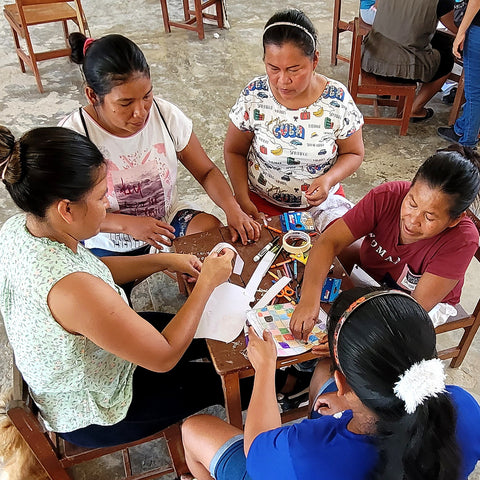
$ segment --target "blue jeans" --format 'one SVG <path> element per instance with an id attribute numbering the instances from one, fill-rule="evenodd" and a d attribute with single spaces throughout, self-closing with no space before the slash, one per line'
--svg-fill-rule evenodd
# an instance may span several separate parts
<path id="1" fill-rule="evenodd" d="M 466 102 L 463 108 L 463 114 L 455 123 L 454 128 L 455 132 L 460 136 L 459 143 L 464 146 L 473 147 L 477 144 L 480 127 L 480 84 L 479 80 L 480 76 L 480 26 L 475 25 L 471 25 L 466 34 L 463 53 L 464 65 L 464 73 L 465 85 L 464 90 Z"/>

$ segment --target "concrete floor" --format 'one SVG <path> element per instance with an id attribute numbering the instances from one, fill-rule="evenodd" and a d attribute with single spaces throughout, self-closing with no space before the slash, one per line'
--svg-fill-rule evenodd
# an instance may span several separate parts
<path id="1" fill-rule="evenodd" d="M 231 29 L 222 31 L 207 25 L 205 41 L 199 41 L 195 33 L 176 29 L 169 35 L 164 34 L 159 0 L 138 0 L 134 3 L 124 0 L 82 0 L 93 36 L 98 37 L 110 33 L 121 33 L 136 41 L 145 53 L 150 64 L 155 93 L 176 104 L 193 119 L 195 130 L 208 154 L 223 171 L 222 146 L 228 120 L 228 112 L 240 91 L 252 77 L 263 72 L 261 34 L 264 23 L 279 6 L 277 1 L 247 2 L 227 0 L 227 11 Z M 17 136 L 32 127 L 56 125 L 59 119 L 85 103 L 82 91 L 82 78 L 79 68 L 65 59 L 50 60 L 39 65 L 45 89 L 45 94 L 38 93 L 32 72 L 21 73 L 14 50 L 10 31 L 4 18 L 0 35 L 0 124 L 8 126 Z M 436 136 L 436 127 L 446 124 L 449 109 L 438 96 L 430 104 L 435 110 L 435 116 L 425 124 L 411 125 L 407 136 L 401 138 L 396 127 L 364 126 L 365 159 L 358 172 L 345 181 L 345 192 L 355 202 L 374 186 L 386 181 L 411 179 L 420 163 L 438 148 L 446 146 L 445 142 Z M 330 61 L 332 3 L 303 0 L 294 4 L 305 11 L 313 21 L 319 33 L 320 63 L 317 71 L 347 84 L 348 66 L 344 62 L 331 68 Z M 175 290 L 175 286 L 158 275 L 136 288 L 137 309 L 160 308 L 174 312 L 182 302 Z M 480 341 L 478 336 L 462 366 L 457 370 L 447 369 L 448 381 L 464 387 L 480 400 L 479 366 Z M 73 472 L 74 479 L 105 480 L 118 478 L 118 455 Z M 179 192 L 189 198 L 200 198 L 204 208 L 222 217 L 221 211 L 213 205 L 184 169 L 179 180 Z M 11 351 L 0 321 L 0 385 L 4 390 L 11 385 Z M 472 278 L 478 278 L 479 268 L 472 265 L 462 301 L 470 312 L 478 295 L 478 287 Z M 137 468 L 155 461 L 165 461 L 165 456 L 157 444 L 138 450 Z M 60 33 L 60 28 L 37 27 L 35 37 L 38 44 L 52 44 Z M 0 189 L 0 224 L 16 211 L 5 190 Z M 348 0 L 343 2 L 343 17 L 352 19 L 358 8 L 358 1 Z M 180 18 L 181 1 L 170 0 L 170 18 Z M 340 49 L 349 52 L 350 34 L 343 34 Z M 470 478 L 480 480 L 480 466 Z M 2 5 L 12 0 L 0 0 Z"/>

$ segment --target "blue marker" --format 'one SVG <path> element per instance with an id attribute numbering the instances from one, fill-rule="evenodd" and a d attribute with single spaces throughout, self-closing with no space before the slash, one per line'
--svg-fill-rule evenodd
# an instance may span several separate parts
<path id="1" fill-rule="evenodd" d="M 298 265 L 297 267 L 298 261 L 296 260 L 294 260 L 293 271 L 294 269 L 294 278 L 297 279 L 298 269 Z"/>

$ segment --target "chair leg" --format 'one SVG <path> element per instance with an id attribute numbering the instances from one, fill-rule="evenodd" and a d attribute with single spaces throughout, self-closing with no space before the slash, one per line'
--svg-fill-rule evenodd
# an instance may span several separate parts
<path id="1" fill-rule="evenodd" d="M 216 3 L 217 21 L 218 26 L 221 30 L 222 29 L 224 28 L 223 13 L 223 7 L 222 0 L 218 0 Z"/>
<path id="2" fill-rule="evenodd" d="M 65 43 L 67 48 L 69 48 L 70 47 L 68 39 L 69 35 L 68 27 L 67 22 L 65 19 L 62 23 L 64 33 Z"/>
<path id="3" fill-rule="evenodd" d="M 403 111 L 403 115 L 400 130 L 400 135 L 403 136 L 407 135 L 407 133 L 409 125 L 410 116 L 413 104 L 414 98 L 414 94 L 411 94 L 406 96 L 405 103 Z"/>
<path id="4" fill-rule="evenodd" d="M 128 448 L 126 448 L 122 450 L 122 455 L 124 466 L 125 475 L 127 476 L 131 476 L 132 474 L 131 463 L 130 456 Z"/>
<path id="5" fill-rule="evenodd" d="M 331 59 L 331 65 L 337 65 L 338 60 L 337 59 L 339 39 L 339 32 L 338 23 L 340 19 L 341 0 L 334 0 L 333 24 L 332 36 Z"/>
<path id="6" fill-rule="evenodd" d="M 172 460 L 172 467 L 174 468 L 175 472 L 178 477 L 181 475 L 189 472 L 185 459 L 185 455 L 182 442 L 180 424 L 175 424 L 168 427 L 165 431 L 165 438 L 167 446 L 170 456 Z"/>
<path id="7" fill-rule="evenodd" d="M 16 49 L 17 52 L 21 49 L 21 48 L 17 32 L 12 28 L 11 28 L 13 36 Z M 21 57 L 17 54 L 18 60 L 19 60 L 20 66 L 22 73 L 26 73 L 25 64 Z"/>
<path id="8" fill-rule="evenodd" d="M 29 57 L 30 57 L 31 67 L 35 77 L 38 89 L 40 93 L 44 93 L 43 85 L 42 84 L 39 71 L 37 62 L 31 41 L 29 36 L 28 33 L 25 36 Z"/>
<path id="9" fill-rule="evenodd" d="M 478 330 L 480 322 L 480 313 L 477 312 L 476 319 L 474 323 L 471 326 L 464 329 L 464 333 L 460 341 L 458 346 L 460 350 L 458 356 L 452 358 L 450 365 L 451 368 L 455 368 L 459 367 L 462 363 L 475 336 Z"/>
<path id="10" fill-rule="evenodd" d="M 8 415 L 24 439 L 43 468 L 52 480 L 72 480 L 62 466 L 55 453 L 51 445 L 45 436 L 40 430 L 37 425 L 32 425 L 28 422 L 37 422 L 37 420 L 26 419 L 23 412 L 15 412 L 21 409 L 10 409 Z"/>
<path id="11" fill-rule="evenodd" d="M 167 1 L 165 0 L 160 0 L 161 5 L 164 28 L 166 33 L 171 33 L 171 29 L 170 24 L 168 10 Z"/>
<path id="12" fill-rule="evenodd" d="M 459 116 L 460 108 L 464 101 L 464 76 L 463 71 L 458 82 L 456 96 L 455 94 L 454 102 L 451 109 L 448 121 L 448 126 L 454 125 L 454 124 Z"/>
<path id="13" fill-rule="evenodd" d="M 194 0 L 195 11 L 195 15 L 197 27 L 197 31 L 199 39 L 202 40 L 205 38 L 204 32 L 203 14 L 202 7 L 202 1 L 200 0 Z"/>
<path id="14" fill-rule="evenodd" d="M 189 0 L 183 0 L 183 4 L 184 16 L 185 21 L 189 21 L 191 17 L 190 12 L 190 7 Z"/>

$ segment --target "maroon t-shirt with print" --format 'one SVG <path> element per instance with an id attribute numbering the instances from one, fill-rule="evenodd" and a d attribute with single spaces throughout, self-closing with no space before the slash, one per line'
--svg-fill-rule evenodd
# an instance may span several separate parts
<path id="1" fill-rule="evenodd" d="M 465 272 L 479 244 L 479 237 L 477 229 L 469 218 L 463 218 L 455 227 L 447 229 L 434 237 L 405 245 L 399 244 L 400 222 L 400 212 L 401 204 L 410 187 L 411 182 L 388 182 L 373 189 L 353 208 L 342 217 L 355 238 L 365 237 L 360 252 L 361 266 L 378 282 L 407 291 L 412 292 L 422 274 L 426 272 L 445 278 L 458 280 L 457 284 L 442 301 L 453 305 L 459 303 Z"/>

